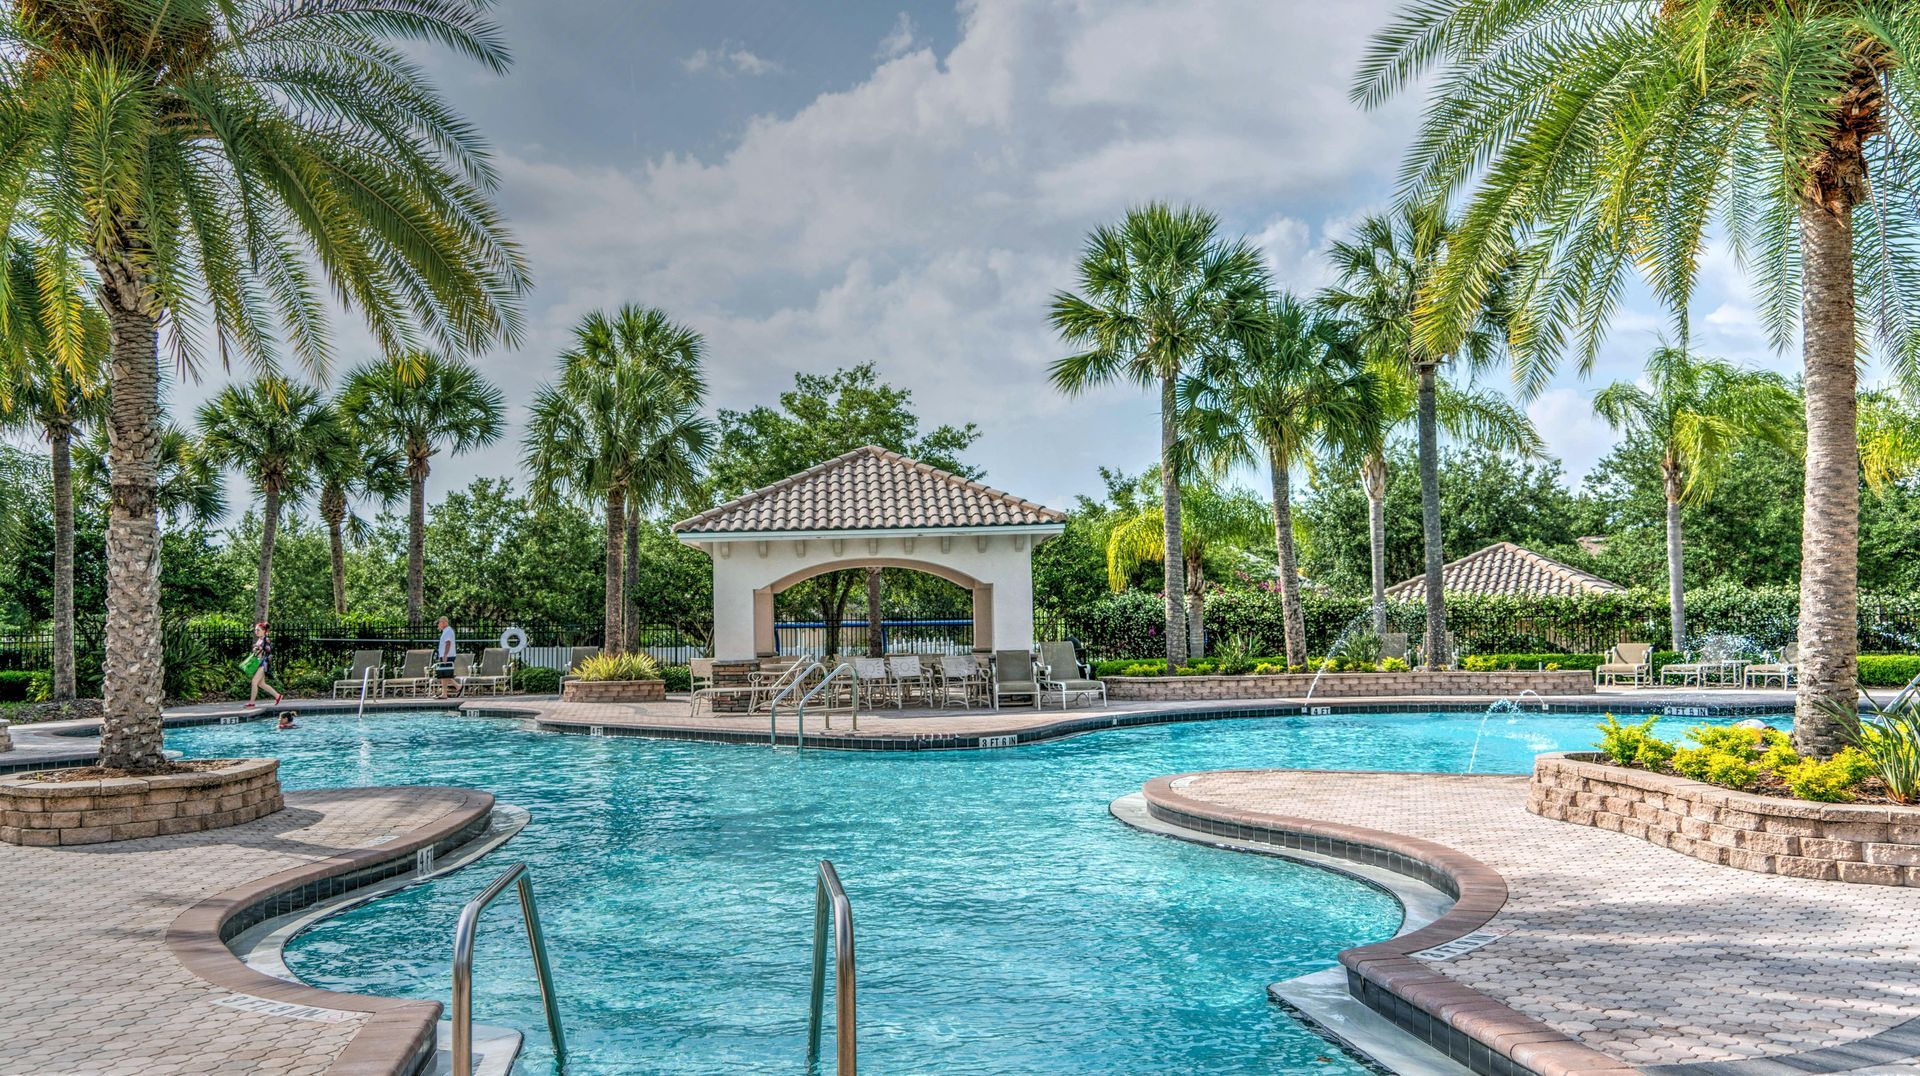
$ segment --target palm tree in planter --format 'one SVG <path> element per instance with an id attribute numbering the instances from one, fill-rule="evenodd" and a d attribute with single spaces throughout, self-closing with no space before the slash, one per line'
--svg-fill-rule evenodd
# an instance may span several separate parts
<path id="1" fill-rule="evenodd" d="M 1134 513 L 1117 521 L 1109 532 L 1106 549 L 1109 585 L 1116 594 L 1126 589 L 1135 571 L 1144 564 L 1171 561 L 1181 574 L 1183 600 L 1190 606 L 1182 619 L 1190 637 L 1184 640 L 1183 652 L 1197 659 L 1204 654 L 1204 612 L 1205 568 L 1207 560 L 1258 547 L 1271 534 L 1272 520 L 1268 506 L 1249 492 L 1191 480 L 1183 485 L 1180 541 L 1171 555 L 1167 550 L 1165 520 L 1161 506 L 1150 501 Z"/>
<path id="2" fill-rule="evenodd" d="M 102 416 L 105 390 L 100 364 L 107 347 L 106 323 L 96 304 L 80 295 L 89 286 L 76 276 L 47 282 L 60 292 L 52 303 L 43 299 L 42 267 L 46 260 L 30 244 L 9 242 L 0 269 L 0 303 L 5 305 L 0 322 L 0 431 L 32 431 L 49 444 L 54 540 L 52 611 L 53 635 L 51 701 L 71 701 L 76 695 L 74 615 L 74 548 L 75 532 L 72 451 L 77 430 Z M 65 327 L 51 321 L 54 314 L 79 314 L 79 324 Z"/>
<path id="3" fill-rule="evenodd" d="M 1646 368 L 1647 388 L 1631 382 L 1616 382 L 1597 393 L 1593 406 L 1614 431 L 1649 434 L 1658 448 L 1665 497 L 1671 643 L 1674 650 L 1684 650 L 1686 640 L 1681 505 L 1706 500 L 1723 476 L 1738 442 L 1750 438 L 1763 439 L 1792 450 L 1799 447 L 1799 401 L 1791 386 L 1778 374 L 1741 369 L 1722 361 L 1690 355 L 1682 348 L 1662 346 L 1649 357 Z"/>
<path id="4" fill-rule="evenodd" d="M 1401 370 L 1414 385 L 1414 409 L 1420 475 L 1425 572 L 1426 652 L 1428 663 L 1439 668 L 1450 661 L 1442 571 L 1445 560 L 1441 529 L 1439 475 L 1439 391 L 1441 368 L 1460 361 L 1473 371 L 1487 366 L 1498 356 L 1501 337 L 1499 304 L 1493 295 L 1476 308 L 1459 332 L 1438 341 L 1417 332 L 1417 325 L 1426 315 L 1422 298 L 1430 275 L 1448 248 L 1452 225 L 1440 212 L 1415 209 L 1388 215 L 1374 215 L 1362 221 L 1354 237 L 1331 244 L 1329 255 L 1338 276 L 1338 283 L 1320 292 L 1319 303 L 1344 322 L 1352 341 L 1372 362 Z M 1385 615 L 1383 599 L 1376 617 Z"/>
<path id="5" fill-rule="evenodd" d="M 1049 318 L 1065 343 L 1080 350 L 1051 364 L 1050 375 L 1057 388 L 1074 395 L 1120 379 L 1159 389 L 1161 401 L 1161 508 L 1167 657 L 1171 666 L 1186 660 L 1187 648 L 1181 478 L 1180 381 L 1210 358 L 1226 355 L 1258 332 L 1259 312 L 1267 293 L 1267 274 L 1258 251 L 1244 240 L 1228 241 L 1220 237 L 1217 217 L 1201 210 L 1153 203 L 1131 211 L 1121 224 L 1099 227 L 1088 238 L 1078 266 L 1079 290 L 1055 295 Z"/>
<path id="6" fill-rule="evenodd" d="M 1262 330 L 1245 344 L 1238 359 L 1215 363 L 1191 382 L 1193 399 L 1187 409 L 1197 452 L 1223 471 L 1239 465 L 1266 465 L 1272 482 L 1272 525 L 1283 614 L 1286 656 L 1289 666 L 1306 663 L 1306 640 L 1291 511 L 1291 471 L 1342 430 L 1364 422 L 1375 410 L 1375 379 L 1331 324 L 1299 299 L 1282 293 L 1270 300 L 1262 314 Z"/>
<path id="7" fill-rule="evenodd" d="M 483 0 L 364 0 L 351 4 L 272 0 L 126 0 L 83 4 L 9 0 L 0 6 L 0 123 L 7 149 L 0 157 L 0 215 L 46 239 L 50 274 L 64 278 L 81 262 L 91 263 L 109 327 L 111 490 L 107 540 L 108 605 L 102 764 L 135 772 L 163 771 L 160 712 L 162 674 L 156 497 L 161 337 L 173 362 L 190 369 L 211 347 L 270 373 L 286 351 L 317 372 L 329 354 L 325 307 L 329 293 L 358 313 L 383 351 L 399 352 L 428 341 L 464 352 L 516 334 L 525 272 L 489 198 L 494 176 L 477 136 L 431 85 L 404 41 L 431 40 L 499 72 L 509 61 Z"/>
<path id="8" fill-rule="evenodd" d="M 333 412 L 315 387 L 264 377 L 244 387 L 229 386 L 197 410 L 201 448 L 212 463 L 240 471 L 262 498 L 262 526 L 254 611 L 255 622 L 268 620 L 274 548 L 283 508 L 306 494 L 316 482 L 319 458 L 340 439 Z"/>
<path id="9" fill-rule="evenodd" d="M 370 441 L 358 426 L 345 418 L 336 404 L 328 439 L 319 445 L 313 463 L 317 487 L 317 510 L 328 532 L 333 613 L 340 616 L 347 612 L 345 585 L 345 542 L 363 543 L 370 529 L 366 521 L 352 510 L 355 502 L 370 498 L 386 506 L 406 493 L 409 485 L 403 456 L 391 445 Z"/>
<path id="10" fill-rule="evenodd" d="M 433 457 L 443 448 L 455 455 L 493 443 L 504 433 L 504 398 L 498 389 L 467 363 L 427 353 L 414 352 L 362 365 L 350 374 L 337 402 L 342 414 L 360 426 L 370 441 L 398 451 L 404 459 L 409 497 L 406 613 L 410 623 L 421 622 L 424 604 L 424 537 L 426 517 L 426 485 Z"/>
<path id="11" fill-rule="evenodd" d="M 1877 337 L 1905 381 L 1920 379 L 1920 279 L 1908 263 L 1920 209 L 1901 189 L 1920 161 L 1908 121 L 1920 104 L 1920 73 L 1911 61 L 1920 35 L 1920 6 L 1883 0 L 1670 0 L 1657 4 L 1523 0 L 1495 5 L 1449 1 L 1410 6 L 1374 41 L 1353 91 L 1365 103 L 1382 102 L 1434 67 L 1434 100 L 1403 172 L 1413 199 L 1459 203 L 1462 220 L 1425 292 L 1419 337 L 1433 345 L 1454 333 L 1498 278 L 1509 278 L 1512 358 L 1523 382 L 1537 384 L 1568 349 L 1584 367 L 1598 348 L 1627 273 L 1637 268 L 1683 329 L 1710 225 L 1720 227 L 1758 277 L 1765 318 L 1782 350 L 1801 336 L 1806 439 L 1800 607 L 1800 674 L 1793 739 L 1803 754 L 1829 755 L 1841 747 L 1841 730 L 1820 700 L 1844 707 L 1857 699 L 1858 504 L 1857 369 L 1862 337 Z"/>

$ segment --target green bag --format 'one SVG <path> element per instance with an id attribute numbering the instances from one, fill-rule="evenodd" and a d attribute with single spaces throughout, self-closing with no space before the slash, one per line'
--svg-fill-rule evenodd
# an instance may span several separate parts
<path id="1" fill-rule="evenodd" d="M 243 671 L 250 678 L 258 669 L 261 663 L 258 655 L 253 654 L 249 654 L 240 664 Z"/>

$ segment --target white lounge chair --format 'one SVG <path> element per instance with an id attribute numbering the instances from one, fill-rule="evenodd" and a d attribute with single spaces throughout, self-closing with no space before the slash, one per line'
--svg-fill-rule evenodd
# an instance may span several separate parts
<path id="1" fill-rule="evenodd" d="M 496 693 L 504 693 L 509 689 L 511 673 L 511 660 L 508 650 L 498 647 L 488 647 L 483 650 L 478 666 L 466 680 L 464 686 L 467 694 L 485 691 Z"/>
<path id="2" fill-rule="evenodd" d="M 1751 688 L 1758 682 L 1763 685 L 1772 680 L 1778 680 L 1782 688 L 1791 687 L 1798 660 L 1799 643 L 1795 639 L 1780 650 L 1779 660 L 1749 665 L 1744 669 L 1744 685 Z"/>
<path id="3" fill-rule="evenodd" d="M 345 679 L 336 680 L 333 685 L 333 698 L 359 697 L 364 687 L 367 698 L 380 698 L 383 692 L 382 659 L 381 652 L 377 650 L 358 650 L 353 653 L 353 658 Z"/>
<path id="4" fill-rule="evenodd" d="M 400 671 L 397 676 L 384 680 L 383 687 L 386 693 L 392 695 L 418 695 L 432 685 L 434 679 L 430 676 L 433 654 L 431 649 L 415 649 L 404 652 Z"/>
<path id="5" fill-rule="evenodd" d="M 1595 668 L 1595 685 L 1617 683 L 1620 678 L 1626 677 L 1633 686 L 1640 686 L 1651 682 L 1649 657 L 1652 650 L 1652 644 L 1635 642 L 1622 642 L 1610 649 L 1604 662 Z"/>
<path id="6" fill-rule="evenodd" d="M 998 710 L 1001 698 L 1016 697 L 1032 697 L 1034 709 L 1041 709 L 1043 689 L 1033 655 L 1027 650 L 994 651 L 994 687 L 993 691 L 994 707 Z"/>
<path id="7" fill-rule="evenodd" d="M 1107 705 L 1105 681 L 1091 678 L 1079 663 L 1073 644 L 1065 641 L 1041 643 L 1042 661 L 1045 672 L 1040 684 L 1045 690 L 1060 692 L 1063 711 L 1073 696 L 1087 697 L 1098 696 L 1103 708 Z"/>

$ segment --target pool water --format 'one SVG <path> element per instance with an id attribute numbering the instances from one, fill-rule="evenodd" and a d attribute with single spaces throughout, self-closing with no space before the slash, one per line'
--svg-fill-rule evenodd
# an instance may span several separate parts
<path id="1" fill-rule="evenodd" d="M 167 744 L 193 757 L 280 756 L 284 788 L 434 784 L 476 786 L 532 813 L 527 829 L 479 865 L 322 922 L 289 945 L 287 963 L 308 983 L 342 991 L 448 1000 L 452 930 L 461 906 L 512 860 L 526 860 L 536 883 L 569 1044 L 568 1074 L 792 1071 L 803 1067 L 816 861 L 832 858 L 848 891 L 858 932 L 860 1060 L 869 1071 L 891 1073 L 1364 1072 L 1267 1000 L 1267 984 L 1333 965 L 1338 950 L 1390 936 L 1401 920 L 1393 898 L 1344 876 L 1268 857 L 1238 855 L 1136 832 L 1108 816 L 1108 803 L 1161 774 L 1234 767 L 1464 771 L 1482 721 L 1474 714 L 1342 714 L 1133 727 L 1016 749 L 919 753 L 833 752 L 541 733 L 520 722 L 434 712 L 305 718 L 299 731 L 277 732 L 267 722 L 170 730 Z M 503 898 L 485 916 L 476 963 L 475 1019 L 527 1033 L 518 1073 L 557 1073 L 513 900 Z M 1475 770 L 1526 773 L 1536 752 L 1590 746 L 1595 716 L 1528 714 L 1489 719 Z M 1668 736 L 1700 719 L 1663 721 Z"/>

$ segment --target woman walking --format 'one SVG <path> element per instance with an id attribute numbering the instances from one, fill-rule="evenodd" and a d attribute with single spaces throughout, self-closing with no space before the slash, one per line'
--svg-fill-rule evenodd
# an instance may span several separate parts
<path id="1" fill-rule="evenodd" d="M 264 687 L 274 695 L 274 704 L 278 705 L 282 699 L 281 693 L 267 682 L 270 673 L 272 646 L 268 632 L 268 624 L 263 621 L 254 625 L 254 638 L 250 658 L 253 665 L 250 687 L 250 698 L 246 708 L 255 708 L 260 689 Z"/>

